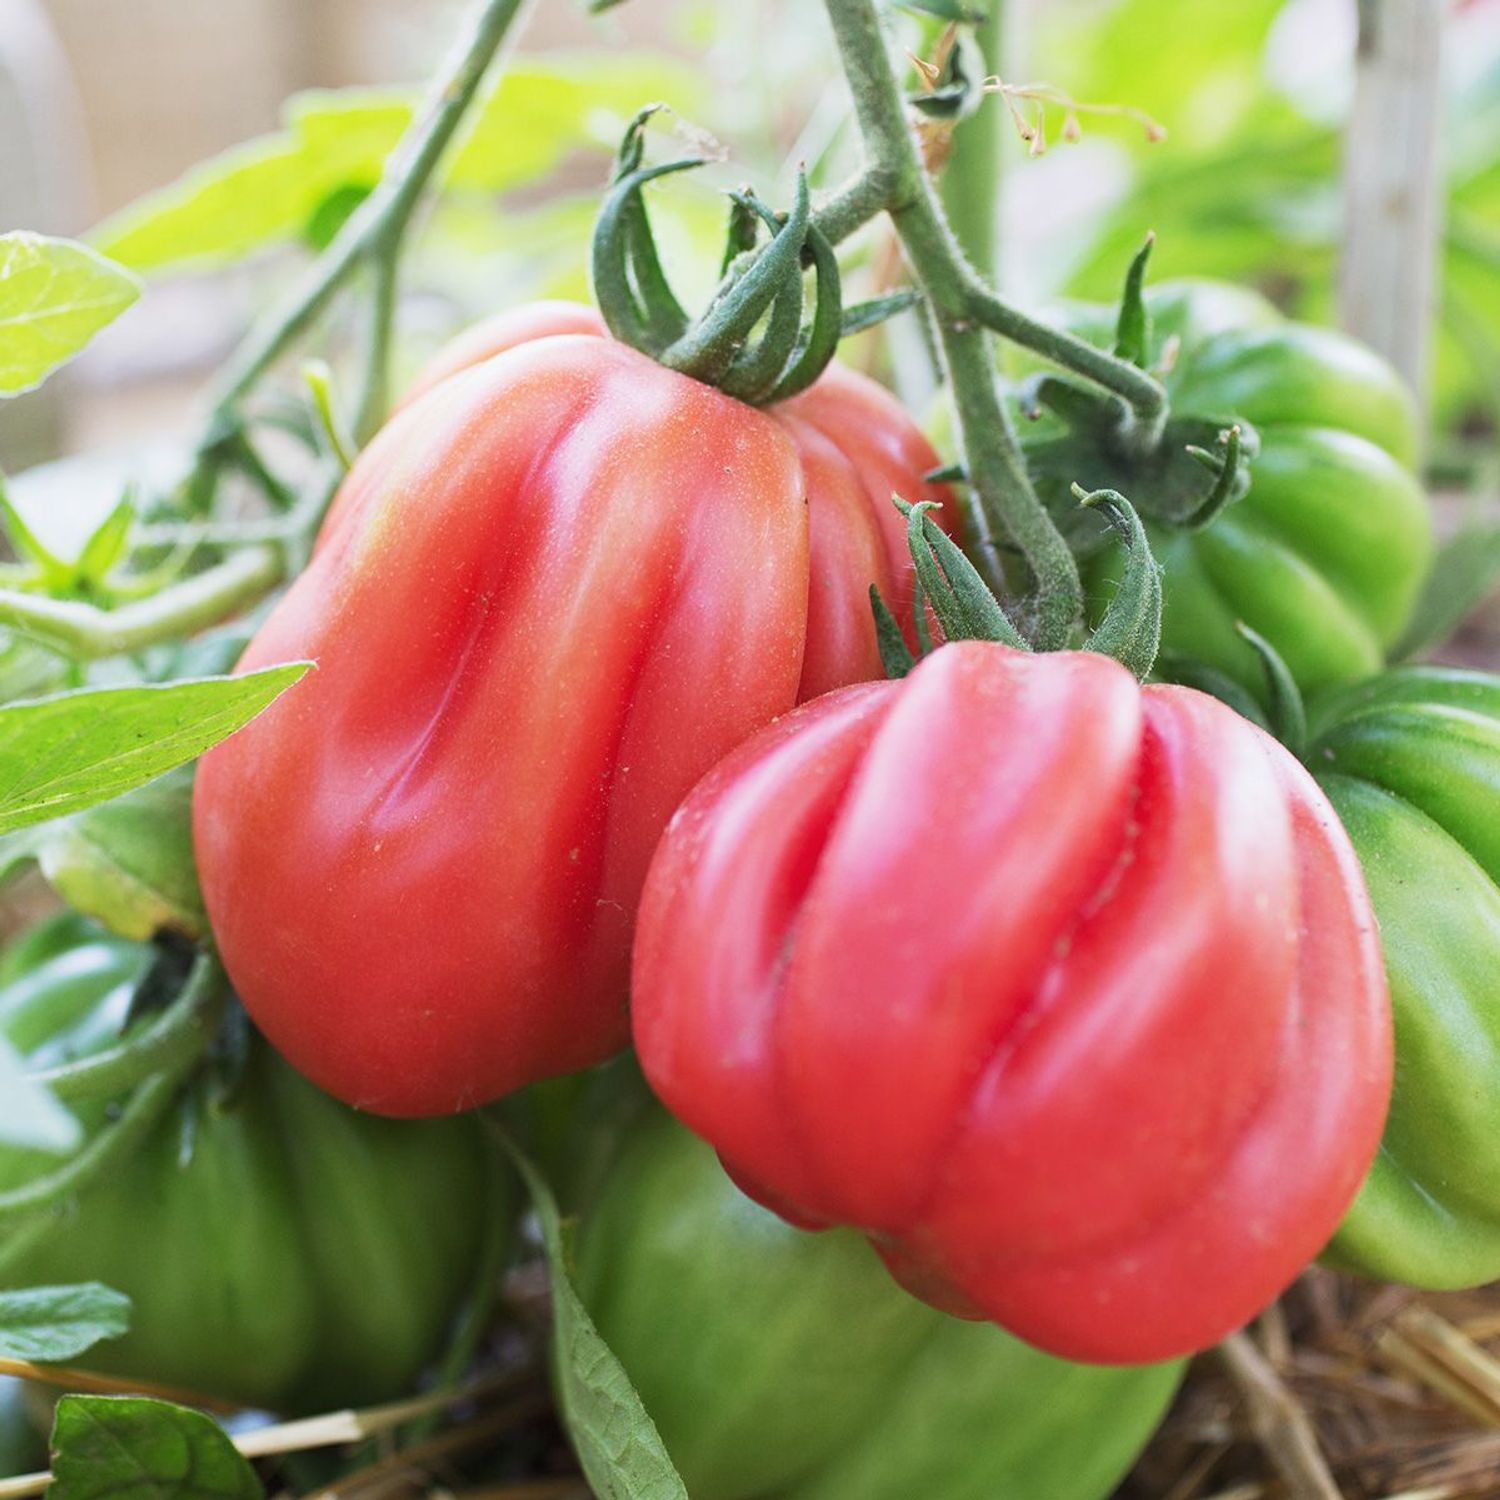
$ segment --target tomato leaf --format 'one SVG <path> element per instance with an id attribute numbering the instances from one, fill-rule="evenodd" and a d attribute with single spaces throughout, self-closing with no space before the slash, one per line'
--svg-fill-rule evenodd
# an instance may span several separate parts
<path id="1" fill-rule="evenodd" d="M 283 130 L 236 147 L 196 167 L 175 183 L 148 195 L 99 227 L 91 237 L 100 249 L 139 271 L 155 271 L 171 265 L 229 263 L 265 248 L 337 232 L 339 217 L 379 180 L 389 155 L 414 117 L 417 96 L 404 89 L 307 90 L 286 101 Z M 576 149 L 611 150 L 621 127 L 643 98 L 668 97 L 686 109 L 703 97 L 702 83 L 691 71 L 672 62 L 633 55 L 627 58 L 600 56 L 510 66 L 476 108 L 473 121 L 442 170 L 444 186 L 493 193 L 521 187 L 548 174 Z"/>
<path id="2" fill-rule="evenodd" d="M 51 1500 L 262 1500 L 263 1490 L 252 1468 L 219 1425 L 201 1413 L 162 1401 L 138 1397 L 63 1396 L 54 1419 Z"/>
<path id="3" fill-rule="evenodd" d="M 542 1235 L 552 1286 L 555 1378 L 564 1425 L 593 1492 L 603 1500 L 687 1500 L 687 1492 L 650 1417 L 621 1364 L 599 1334 L 572 1283 L 563 1226 L 554 1194 L 535 1164 L 506 1135 L 505 1142 L 527 1186 Z"/>
<path id="4" fill-rule="evenodd" d="M 130 1298 L 96 1281 L 73 1285 L 31 1288 L 0 1292 L 0 1357 L 37 1363 L 55 1363 L 75 1359 L 97 1343 L 120 1336 L 128 1331 L 132 1306 Z"/>
<path id="5" fill-rule="evenodd" d="M 132 204 L 99 227 L 91 237 L 101 250 L 141 273 L 179 264 L 231 262 L 261 248 L 293 239 L 328 192 L 339 185 L 296 142 L 279 135 L 260 138 L 230 150 L 195 167 L 176 182 Z"/>
<path id="6" fill-rule="evenodd" d="M 197 755 L 247 723 L 308 670 L 309 663 L 296 663 L 245 675 L 77 691 L 0 707 L 0 833 L 75 811 L 136 788 Z"/>
<path id="7" fill-rule="evenodd" d="M 81 1129 L 70 1113 L 44 1088 L 28 1076 L 23 1062 L 7 1040 L 0 1036 L 0 1142 L 61 1153 L 75 1149 L 81 1138 Z"/>
<path id="8" fill-rule="evenodd" d="M 192 769 L 182 766 L 143 787 L 72 815 L 0 838 L 0 881 L 33 860 L 48 883 L 73 910 L 134 941 L 148 941 L 167 930 L 193 939 L 207 934 L 207 924 L 193 856 L 191 829 Z"/>
<path id="9" fill-rule="evenodd" d="M 77 354 L 97 332 L 132 304 L 140 294 L 139 282 L 123 268 L 82 244 L 21 231 L 0 235 L 0 396 L 12 396 L 36 387 L 51 371 Z"/>

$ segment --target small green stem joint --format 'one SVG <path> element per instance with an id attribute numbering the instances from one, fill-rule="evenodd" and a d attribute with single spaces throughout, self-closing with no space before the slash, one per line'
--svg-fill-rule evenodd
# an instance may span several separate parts
<path id="1" fill-rule="evenodd" d="M 627 130 L 618 155 L 615 175 L 595 228 L 592 257 L 595 297 L 612 335 L 672 368 L 757 406 L 783 400 L 814 383 L 833 356 L 844 327 L 839 270 L 831 242 L 813 225 L 806 176 L 801 172 L 791 213 L 778 216 L 748 189 L 731 193 L 731 214 L 721 284 L 706 310 L 694 321 L 681 306 L 663 271 L 642 192 L 649 181 L 704 164 L 694 156 L 652 166 L 643 166 L 645 126 L 659 105 L 640 110 Z M 811 316 L 804 324 L 807 295 L 803 269 L 812 268 L 814 289 Z M 770 233 L 766 244 L 758 243 L 762 226 Z"/>
<path id="2" fill-rule="evenodd" d="M 1118 590 L 1086 644 L 1086 649 L 1117 660 L 1142 681 L 1148 676 L 1154 664 L 1160 644 L 1163 600 L 1160 572 L 1150 548 L 1145 529 L 1135 508 L 1117 491 L 1105 488 L 1088 493 L 1075 484 L 1072 491 L 1081 505 L 1100 511 L 1126 547 L 1126 567 Z"/>

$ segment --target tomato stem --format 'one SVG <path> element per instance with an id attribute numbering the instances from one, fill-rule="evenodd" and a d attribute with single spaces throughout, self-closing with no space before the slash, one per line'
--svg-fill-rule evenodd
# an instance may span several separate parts
<path id="1" fill-rule="evenodd" d="M 112 609 L 10 589 L 0 589 L 0 623 L 76 660 L 90 660 L 130 653 L 204 629 L 262 598 L 287 575 L 286 554 L 283 547 L 260 545 L 241 549 L 212 568 L 189 577 L 152 596 Z"/>
<path id="2" fill-rule="evenodd" d="M 997 273 L 999 232 L 998 213 L 1002 169 L 1003 112 L 981 106 L 954 127 L 951 154 L 941 173 L 940 188 L 943 207 L 963 253 L 980 274 L 993 279 Z M 1006 5 L 1003 0 L 990 0 L 985 17 L 974 25 L 974 37 L 983 77 L 1006 76 Z"/>
<path id="3" fill-rule="evenodd" d="M 852 90 L 869 161 L 863 174 L 820 208 L 814 222 L 836 243 L 884 208 L 892 214 L 910 256 L 912 247 L 901 221 L 923 220 L 928 231 L 938 226 L 946 243 L 945 265 L 931 267 L 944 273 L 950 316 L 973 321 L 1122 397 L 1132 410 L 1132 442 L 1144 448 L 1157 443 L 1168 413 L 1165 389 L 1149 374 L 1077 337 L 1029 317 L 997 295 L 954 243 L 907 123 L 904 103 L 872 0 L 825 0 Z M 937 306 L 936 287 L 924 276 L 924 283 Z"/>
<path id="4" fill-rule="evenodd" d="M 193 1064 L 188 1062 L 173 1070 L 157 1073 L 138 1086 L 116 1117 L 65 1164 L 18 1187 L 0 1193 L 0 1222 L 37 1212 L 90 1185 L 117 1162 L 125 1159 L 142 1143 L 170 1105 Z"/>
<path id="5" fill-rule="evenodd" d="M 201 1057 L 216 1031 L 228 995 L 223 971 L 215 958 L 200 953 L 180 993 L 169 1006 L 133 1036 L 108 1049 L 67 1064 L 30 1075 L 64 1101 L 115 1096 L 127 1092 L 157 1071 L 178 1071 Z"/>
<path id="6" fill-rule="evenodd" d="M 973 493 L 968 529 L 988 582 L 998 595 L 1006 587 L 997 548 L 1005 538 L 1017 545 L 1031 572 L 1035 592 L 1020 608 L 1028 639 L 1041 650 L 1066 645 L 1083 603 L 1076 560 L 1030 484 L 1009 415 L 999 395 L 993 349 L 971 302 L 983 286 L 954 240 L 921 159 L 873 0 L 825 0 L 853 96 L 869 165 L 863 175 L 883 192 L 884 203 L 933 312 Z M 837 202 L 865 207 L 869 201 L 849 191 Z M 819 225 L 828 233 L 827 207 Z"/>
<path id="7" fill-rule="evenodd" d="M 410 128 L 387 162 L 380 183 L 352 215 L 287 299 L 255 324 L 220 376 L 199 450 L 201 466 L 226 433 L 237 428 L 236 405 L 264 373 L 313 322 L 360 265 L 370 261 L 376 272 L 367 381 L 358 425 L 366 430 L 383 415 L 396 267 L 415 210 L 444 153 L 475 98 L 491 64 L 523 4 L 523 0 L 480 0 L 468 29 L 449 62 L 435 78 Z"/>

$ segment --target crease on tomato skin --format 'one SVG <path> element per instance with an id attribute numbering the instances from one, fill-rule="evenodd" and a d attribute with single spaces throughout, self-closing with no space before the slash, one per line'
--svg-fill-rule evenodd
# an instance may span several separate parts
<path id="1" fill-rule="evenodd" d="M 1043 979 L 1044 994 L 971 1095 L 967 1126 L 947 1157 L 942 1196 L 930 1204 L 923 1228 L 930 1243 L 952 1245 L 955 1264 L 965 1261 L 964 1247 L 1004 1239 L 1008 1255 L 1057 1254 L 1118 1235 L 1201 1190 L 1257 1101 L 1276 1063 L 1280 1002 L 1295 976 L 1290 927 L 1297 903 L 1281 882 L 1293 859 L 1292 824 L 1279 813 L 1279 783 L 1240 721 L 1203 696 L 1146 690 L 1132 863 L 1111 901 L 1074 926 L 1067 951 L 1056 955 Z M 1158 1173 L 1118 1172 L 1116 1159 L 1156 1160 Z M 1265 906 L 1245 899 L 1245 869 L 1255 869 Z M 1232 1051 L 1215 1045 L 1227 1028 L 1237 1039 Z M 1078 1194 L 1092 1205 L 1085 1221 L 1074 1212 Z M 1198 770 L 1211 756 L 1217 774 L 1205 779 Z"/>
<path id="2" fill-rule="evenodd" d="M 724 669 L 723 659 L 704 647 L 703 618 L 715 610 L 718 580 L 710 576 L 723 539 L 704 527 L 685 524 L 675 530 L 679 551 L 659 577 L 661 590 L 657 609 L 638 651 L 628 686 L 621 696 L 621 715 L 614 743 L 603 759 L 607 768 L 599 799 L 602 811 L 601 864 L 595 899 L 595 924 L 583 962 L 585 968 L 606 961 L 606 953 L 615 950 L 621 1000 L 619 1046 L 630 1039 L 626 1005 L 635 904 L 660 832 L 697 779 L 696 766 L 682 766 L 667 774 L 664 740 L 675 712 L 675 681 L 684 671 L 714 683 L 714 695 L 739 708 L 755 698 L 752 684 L 715 681 L 714 668 Z M 767 614 L 784 616 L 780 701 L 794 701 L 802 670 L 806 629 L 798 627 L 793 594 L 805 595 L 810 551 L 805 533 L 791 553 L 776 548 L 773 533 L 788 528 L 764 525 L 745 549 L 763 560 L 764 585 L 750 590 Z M 668 789 L 654 799 L 608 795 L 628 777 L 638 754 L 655 762 L 655 780 Z M 737 726 L 721 734 L 720 754 L 726 753 L 744 737 Z M 783 488 L 791 494 L 791 469 L 798 462 L 788 441 Z M 703 653 L 702 672 L 694 674 L 688 656 Z"/>
<path id="3" fill-rule="evenodd" d="M 465 1015 L 461 993 L 478 986 L 476 993 L 485 994 L 493 990 L 495 980 L 483 971 L 488 965 L 462 963 L 451 952 L 443 957 L 444 972 L 435 975 L 429 971 L 420 976 L 420 986 L 415 978 L 402 979 L 403 961 L 387 966 L 380 983 L 389 984 L 393 976 L 398 986 L 404 986 L 409 1024 L 427 1033 L 449 1030 L 457 1034 L 450 1039 L 456 1060 L 440 1069 L 456 1079 L 453 1098 L 469 1099 L 488 1091 L 478 1079 L 485 1066 L 481 1058 L 489 1053 L 493 1069 L 497 1050 L 503 1063 L 506 1052 L 538 1046 L 539 1028 L 557 1025 L 548 1046 L 555 1046 L 563 1056 L 578 1055 L 565 1050 L 576 1046 L 580 1051 L 589 1046 L 588 1028 L 576 1025 L 566 1028 L 538 1014 L 528 1020 L 526 1014 L 517 1015 L 517 1027 L 510 1027 L 505 1018 L 492 1022 L 479 1015 Z M 307 974 L 314 989 L 340 998 L 338 1004 L 329 1007 L 309 1005 L 308 1009 L 324 1012 L 321 1019 L 310 1018 L 305 1014 L 294 1021 L 306 1041 L 310 1031 L 333 1038 L 329 1045 L 344 1054 L 367 1047 L 373 1055 L 411 1053 L 409 1042 L 404 1042 L 400 1020 L 383 1023 L 373 1015 L 357 1017 L 346 1013 L 354 997 L 342 993 L 350 987 L 332 973 L 324 979 L 312 978 L 324 968 L 316 954 L 300 948 L 301 963 L 295 971 Z M 543 1012 L 549 1008 L 532 999 L 530 975 L 541 955 L 536 936 L 527 932 L 516 918 L 507 919 L 514 962 L 509 965 L 513 988 L 506 1000 L 511 1012 Z M 477 931 L 494 927 L 497 914 L 504 916 L 504 910 L 483 909 L 482 895 L 476 899 L 468 885 L 456 885 L 445 876 L 438 882 L 448 890 L 450 898 L 424 918 L 420 912 L 412 912 L 410 920 L 437 923 L 447 920 L 474 920 Z M 416 610 L 399 620 L 390 620 L 392 627 L 415 639 L 415 647 L 410 638 L 405 649 L 419 655 L 427 649 L 426 601 L 421 597 L 425 589 L 451 589 L 441 573 L 429 579 L 420 575 L 410 580 L 409 595 L 417 604 Z M 510 677 L 525 669 L 526 662 L 538 663 L 549 659 L 545 651 L 538 655 L 542 633 L 550 625 L 544 608 L 535 619 L 503 623 L 499 629 L 513 623 L 516 628 L 506 636 L 526 645 L 519 658 L 511 664 Z M 695 502 L 692 494 L 675 492 L 667 497 L 673 504 L 665 510 L 647 506 L 634 515 L 624 515 L 630 501 L 617 505 L 621 524 L 653 523 L 661 531 L 675 513 L 679 526 L 685 524 L 685 516 Z M 530 487 L 537 492 L 526 502 L 532 506 L 545 504 L 540 489 L 554 490 L 567 478 L 580 496 L 594 489 L 587 482 L 593 475 L 580 460 L 555 460 L 545 486 L 539 483 Z M 433 402 L 469 401 L 477 391 L 482 405 L 494 377 L 483 371 L 456 379 L 431 398 Z M 551 370 L 568 357 L 561 340 L 555 340 L 550 348 L 537 347 L 536 353 L 518 353 L 509 365 L 513 379 L 521 379 L 520 370 Z M 350 763 L 350 741 L 346 735 L 340 738 L 337 773 L 349 775 L 349 788 L 357 805 L 364 801 L 363 765 Z M 739 409 L 781 456 L 776 460 L 789 474 L 791 467 L 790 444 L 762 417 L 743 408 Z M 497 714 L 488 716 L 488 723 L 470 722 L 465 732 L 468 739 L 477 742 L 493 735 L 515 716 L 500 697 Z M 410 849 L 411 859 L 402 863 L 410 878 L 402 883 L 406 889 L 424 890 L 428 867 L 434 863 L 421 850 Z M 601 356 L 611 370 L 622 371 L 626 384 L 639 383 L 634 363 L 641 357 L 617 347 Z M 634 485 L 638 489 L 650 483 L 651 468 L 642 471 L 637 463 L 633 473 L 629 454 L 623 466 L 617 466 L 616 473 L 620 485 Z M 795 688 L 795 662 L 788 663 L 784 693 L 778 692 L 775 701 L 763 704 L 764 717 L 769 717 L 778 707 L 791 701 Z M 334 796 L 323 805 L 335 824 L 342 827 L 350 810 L 348 797 Z M 382 764 L 386 753 L 371 742 L 362 754 L 356 745 L 354 760 L 370 765 Z M 386 1109 L 397 1096 L 381 1092 L 360 1092 L 358 1102 Z M 539 755 L 554 760 L 565 745 L 545 735 L 539 745 Z M 372 704 L 381 704 L 392 690 L 388 673 L 382 673 Z M 373 716 L 378 734 L 389 737 L 390 718 L 383 710 Z M 610 1026 L 611 1035 L 624 1041 L 625 1029 L 616 1006 Z M 578 903 L 564 901 L 548 904 L 558 921 Z M 563 726 L 572 708 L 566 701 L 558 704 L 557 723 Z M 717 460 L 705 452 L 699 459 L 706 475 Z M 535 864 L 537 856 L 531 849 L 518 848 L 517 856 Z M 637 455 L 647 453 L 649 445 L 644 438 L 632 445 Z M 587 390 L 580 399 L 576 392 L 569 398 L 568 411 L 576 408 L 578 400 L 588 398 Z M 352 1027 L 357 1033 L 359 1047 L 354 1047 L 347 1032 Z M 413 410 L 413 419 L 429 415 L 427 407 Z M 457 786 L 444 783 L 444 797 L 450 796 Z M 481 564 L 487 560 L 484 549 L 473 554 Z M 717 746 L 703 758 L 711 761 L 723 746 Z M 388 846 L 383 857 L 388 862 L 394 857 L 394 849 Z M 494 820 L 490 810 L 480 810 L 477 816 Z M 704 388 L 694 387 L 695 398 L 700 390 L 705 398 L 713 395 Z M 501 476 L 498 482 L 507 487 L 514 476 Z M 692 740 L 697 729 L 689 724 L 687 739 Z M 604 642 L 608 649 L 614 649 L 619 643 L 611 639 Z M 341 628 L 337 619 L 325 623 L 335 630 Z M 512 684 L 518 691 L 527 685 L 518 679 Z M 580 847 L 580 840 L 572 840 L 563 847 Z M 442 849 L 438 851 L 439 866 L 447 856 Z M 585 1053 L 577 1061 L 591 1061 L 593 1057 Z M 316 807 L 308 807 L 308 816 L 316 815 Z M 736 624 L 726 622 L 725 629 L 737 629 Z M 755 722 L 761 722 L 761 712 L 757 709 Z M 308 1066 L 306 1057 L 298 1057 L 303 1066 Z M 548 925 L 557 925 L 553 917 L 547 918 Z M 358 884 L 347 888 L 350 892 L 359 890 Z M 528 730 L 528 742 L 537 736 Z M 466 912 L 469 905 L 476 906 L 472 913 Z M 496 1032 L 504 1032 L 504 1037 L 498 1040 Z M 318 1047 L 315 1037 L 308 1044 Z M 597 1040 L 589 1051 L 597 1051 Z M 545 579 L 535 586 L 543 589 Z M 457 908 L 452 898 L 458 895 Z M 319 1080 L 328 1083 L 326 1074 Z M 423 520 L 419 512 L 413 518 Z M 455 720 L 454 729 L 462 728 Z"/>
<path id="4" fill-rule="evenodd" d="M 887 709 L 895 684 L 873 683 L 848 688 L 795 710 L 764 733 L 775 740 L 767 765 L 744 766 L 739 751 L 710 773 L 673 820 L 676 837 L 653 865 L 642 901 L 644 939 L 636 943 L 633 986 L 637 999 L 632 1022 L 651 1086 L 687 1121 L 715 1140 L 747 1188 L 765 1178 L 797 1174 L 804 1158 L 774 1084 L 771 1056 L 774 1020 L 791 933 L 800 917 L 802 898 L 823 853 L 826 825 L 844 799 L 853 766 Z M 696 944 L 710 955 L 703 974 L 704 1003 L 688 1011 L 653 1003 L 662 990 L 657 968 L 670 972 L 680 953 Z M 725 925 L 733 926 L 737 942 L 709 947 L 709 941 Z M 670 922 L 659 926 L 647 913 L 670 912 Z M 746 844 L 734 835 L 750 828 L 759 836 Z"/>
<path id="5" fill-rule="evenodd" d="M 974 1056 L 1017 1015 L 1056 934 L 1023 918 L 1037 909 L 1027 883 L 1051 885 L 1050 912 L 1061 923 L 1086 872 L 1067 846 L 1074 833 L 1087 847 L 1110 841 L 1108 783 L 1121 788 L 1134 754 L 1138 689 L 1123 669 L 1101 657 L 1076 657 L 1060 671 L 1056 657 L 1042 670 L 1018 652 L 1004 674 L 988 671 L 1003 648 L 959 642 L 936 653 L 909 679 L 861 763 L 852 793 L 830 833 L 829 851 L 810 892 L 777 1029 L 789 1106 L 821 1187 L 813 1211 L 876 1232 L 898 1232 L 925 1191 L 954 1112 L 975 1071 Z M 1049 743 L 1033 764 L 1039 779 L 1055 756 L 1071 757 L 1079 770 L 1069 802 L 1035 798 L 994 753 L 993 737 L 1018 720 L 1045 727 Z M 1097 713 L 1086 723 L 1066 682 L 1079 673 L 1100 679 L 1114 721 L 1106 732 Z M 922 928 L 938 913 L 963 925 L 934 968 Z M 867 1013 L 847 1000 L 852 991 L 891 1003 Z M 902 849 L 902 860 L 880 859 L 881 848 Z M 969 788 L 963 804 L 953 802 L 953 786 Z"/>
<path id="6" fill-rule="evenodd" d="M 1124 1244 L 1008 1264 L 987 1289 L 972 1278 L 960 1284 L 988 1314 L 1022 1336 L 1072 1358 L 1099 1363 L 1134 1363 L 1179 1353 L 1192 1340 L 1204 1346 L 1247 1322 L 1278 1296 L 1297 1269 L 1312 1260 L 1330 1239 L 1376 1152 L 1390 1083 L 1391 1033 L 1377 935 L 1356 917 L 1363 880 L 1317 788 L 1277 748 L 1267 759 L 1289 793 L 1299 912 L 1298 977 L 1279 1032 L 1278 1067 L 1225 1154 L 1212 1187 L 1153 1219 Z M 1351 968 L 1359 974 L 1358 992 L 1372 1001 L 1367 1012 L 1353 1017 L 1320 1001 L 1331 989 L 1325 974 L 1346 975 Z M 1301 1158 L 1344 1163 L 1338 1174 L 1310 1174 L 1300 1183 L 1286 1171 L 1287 1139 L 1295 1140 Z M 1122 1302 L 1151 1334 L 1116 1329 Z M 1239 1253 L 1246 1243 L 1278 1246 L 1279 1257 L 1246 1257 Z M 1348 934 L 1355 940 L 1352 952 L 1324 952 Z M 1262 1216 L 1246 1218 L 1245 1205 L 1258 1205 Z"/>
<path id="7" fill-rule="evenodd" d="M 923 432 L 913 426 L 891 393 L 873 381 L 838 364 L 831 364 L 817 385 L 772 409 L 778 419 L 792 418 L 810 423 L 832 442 L 861 482 L 885 552 L 892 588 L 887 601 L 913 648 L 918 644 L 911 618 L 916 576 L 906 536 L 906 521 L 892 501 L 895 494 L 907 502 L 936 501 L 940 508 L 930 514 L 935 523 L 954 536 L 960 530 L 950 487 L 928 483 L 923 477 L 943 462 Z M 877 457 L 884 477 L 878 485 L 868 474 L 868 465 Z"/>
<path id="8" fill-rule="evenodd" d="M 876 679 L 883 673 L 867 587 L 840 588 L 863 573 L 889 599 L 892 580 L 883 542 L 876 533 L 863 486 L 857 483 L 848 459 L 822 430 L 789 413 L 776 413 L 776 419 L 796 448 L 806 491 L 809 550 L 806 650 L 797 691 L 799 703 L 854 682 Z"/>

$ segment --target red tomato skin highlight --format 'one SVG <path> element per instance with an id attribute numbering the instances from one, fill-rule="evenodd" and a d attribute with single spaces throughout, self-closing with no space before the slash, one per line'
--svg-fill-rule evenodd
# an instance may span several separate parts
<path id="1" fill-rule="evenodd" d="M 240 669 L 310 657 L 318 668 L 252 726 L 204 757 L 195 794 L 195 842 L 209 912 L 229 974 L 259 1026 L 299 1070 L 346 1103 L 394 1116 L 450 1113 L 602 1058 L 626 1043 L 629 951 L 639 888 L 655 842 L 674 808 L 706 768 L 801 697 L 805 660 L 818 662 L 818 686 L 855 682 L 880 673 L 865 593 L 873 580 L 898 602 L 912 587 L 881 547 L 888 531 L 872 497 L 890 478 L 889 441 L 871 441 L 870 478 L 818 428 L 822 479 L 789 426 L 590 331 L 586 311 L 562 305 L 513 316 L 450 358 L 361 454 L 332 506 L 312 559 L 251 643 Z M 865 545 L 814 558 L 814 517 L 863 485 Z M 902 417 L 903 493 L 935 461 L 909 420 Z M 861 577 L 814 590 L 814 566 Z"/>
<path id="2" fill-rule="evenodd" d="M 902 681 L 849 688 L 808 704 L 737 750 L 694 790 L 659 845 L 643 895 L 634 960 L 634 1034 L 647 1077 L 674 1113 L 714 1144 L 742 1187 L 801 1225 L 852 1224 L 868 1233 L 899 1279 L 936 1306 L 992 1320 L 1057 1355 L 1101 1363 L 1151 1362 L 1210 1345 L 1267 1306 L 1329 1239 L 1375 1155 L 1391 1085 L 1391 1022 L 1375 926 L 1353 851 L 1320 791 L 1285 749 L 1219 703 L 1184 688 L 1138 686 L 1120 666 L 1086 652 L 1031 656 L 991 643 L 944 646 Z"/>

